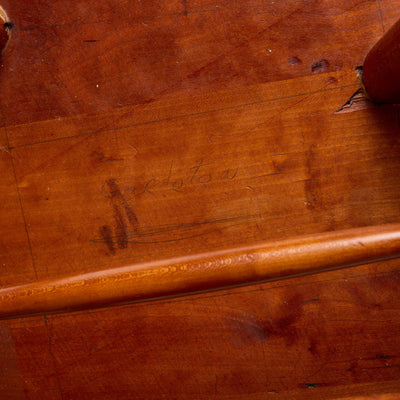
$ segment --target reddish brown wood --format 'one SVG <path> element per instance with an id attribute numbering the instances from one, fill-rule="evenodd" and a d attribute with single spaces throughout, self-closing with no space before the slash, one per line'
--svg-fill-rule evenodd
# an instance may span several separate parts
<path id="1" fill-rule="evenodd" d="M 2 52 L 8 41 L 8 33 L 5 27 L 4 26 L 4 22 L 3 24 L 0 18 L 0 53 Z"/>
<path id="2" fill-rule="evenodd" d="M 400 20 L 398 20 L 370 51 L 365 60 L 362 71 L 362 83 L 369 98 L 379 103 L 400 103 L 400 45 Z"/>
<path id="3" fill-rule="evenodd" d="M 358 88 L 353 69 L 362 63 L 369 50 L 399 17 L 399 3 L 389 0 L 260 1 L 171 0 L 128 1 L 106 0 L 3 0 L 2 6 L 15 26 L 0 63 L 0 284 L 3 288 L 136 265 L 242 248 L 256 248 L 263 243 L 306 235 L 399 222 L 400 176 L 399 108 L 367 102 L 343 111 L 342 106 Z M 187 297 L 80 312 L 0 321 L 0 396 L 9 399 L 207 399 L 332 399 L 400 392 L 399 367 L 399 263 L 397 259 L 352 268 Z"/>
<path id="4" fill-rule="evenodd" d="M 258 245 L 147 263 L 42 281 L 0 289 L 0 318 L 16 317 L 21 315 L 40 314 L 109 305 L 117 303 L 148 300 L 153 298 L 168 297 L 199 291 L 204 291 L 242 285 L 247 285 L 273 280 L 308 274 L 325 272 L 331 270 L 400 257 L 400 224 L 386 225 L 320 234 L 267 243 Z"/>
<path id="5" fill-rule="evenodd" d="M 250 287 L 171 300 L 104 309 L 100 311 L 1 321 L 12 337 L 15 359 L 20 364 L 19 375 L 29 398 L 45 399 L 109 397 L 114 399 L 142 397 L 157 400 L 161 397 L 208 399 L 230 398 L 237 399 L 333 399 L 381 393 L 395 393 L 400 391 L 398 333 L 400 329 L 398 299 L 400 284 L 397 259 L 388 262 Z M 2 372 L 10 379 L 17 372 L 10 367 Z M 59 391 L 54 391 L 59 377 Z"/>
<path id="6" fill-rule="evenodd" d="M 1 105 L 8 126 L 87 114 L 100 114 L 117 108 L 149 103 L 167 97 L 180 98 L 179 91 L 188 90 L 192 96 L 198 92 L 210 93 L 217 89 L 230 88 L 237 89 L 244 86 L 348 69 L 361 65 L 366 53 L 381 36 L 382 30 L 378 5 L 365 0 L 352 0 L 321 3 L 287 0 L 267 3 L 261 0 L 231 1 L 221 4 L 214 1 L 168 1 L 162 0 L 123 2 L 96 0 L 95 4 L 79 1 L 32 0 L 28 3 L 5 0 L 2 4 L 16 25 L 0 79 L 2 91 Z M 348 31 L 352 36 L 353 48 L 342 45 L 349 42 Z M 46 132 L 53 137 L 60 137 L 56 131 Z M 25 142 L 31 142 L 32 137 L 28 132 Z"/>

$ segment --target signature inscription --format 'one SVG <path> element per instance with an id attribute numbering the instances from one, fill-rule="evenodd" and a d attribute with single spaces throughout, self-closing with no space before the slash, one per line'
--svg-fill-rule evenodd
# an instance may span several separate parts
<path id="1" fill-rule="evenodd" d="M 206 185 L 211 182 L 234 180 L 238 176 L 239 167 L 221 170 L 217 170 L 212 164 L 206 164 L 202 161 L 189 168 L 178 178 L 174 173 L 174 162 L 171 161 L 169 169 L 164 178 L 153 178 L 129 187 L 122 192 L 117 179 L 107 179 L 101 189 L 103 196 L 109 200 L 111 206 L 114 223 L 110 225 L 104 225 L 99 228 L 99 237 L 92 241 L 98 243 L 105 243 L 110 253 L 114 255 L 117 249 L 126 249 L 129 243 L 139 244 L 162 243 L 183 240 L 212 233 L 212 232 L 244 223 L 255 216 L 243 215 L 237 215 L 233 217 L 170 225 L 159 226 L 148 229 L 141 229 L 137 215 L 132 206 L 132 197 L 145 194 L 156 194 L 157 189 L 167 189 L 182 193 L 185 187 L 191 185 Z M 131 203 L 126 199 L 131 197 Z"/>
<path id="2" fill-rule="evenodd" d="M 135 195 L 133 196 L 141 195 L 146 193 L 155 195 L 155 190 L 163 188 L 168 188 L 176 192 L 183 192 L 186 186 L 198 184 L 206 184 L 217 181 L 234 180 L 238 176 L 239 167 L 230 168 L 217 172 L 212 164 L 205 164 L 202 159 L 199 163 L 187 169 L 185 177 L 178 177 L 174 176 L 174 161 L 171 161 L 169 170 L 164 179 L 162 178 L 153 178 L 148 180 L 141 184 L 139 183 L 129 187 L 128 191 L 130 195 Z"/>

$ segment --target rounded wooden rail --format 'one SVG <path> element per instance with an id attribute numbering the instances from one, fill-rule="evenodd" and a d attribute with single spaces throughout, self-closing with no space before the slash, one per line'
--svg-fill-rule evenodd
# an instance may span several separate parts
<path id="1" fill-rule="evenodd" d="M 165 260 L 144 263 L 70 276 L 39 281 L 22 285 L 0 289 L 0 318 L 10 318 L 19 316 L 76 310 L 128 302 L 134 302 L 256 283 L 314 273 L 400 257 L 400 224 L 385 225 L 353 229 L 298 237 L 291 239 L 270 242 L 249 246 Z"/>

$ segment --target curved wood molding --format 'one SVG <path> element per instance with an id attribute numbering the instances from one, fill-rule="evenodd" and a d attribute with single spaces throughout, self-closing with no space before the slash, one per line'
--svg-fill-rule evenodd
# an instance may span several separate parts
<path id="1" fill-rule="evenodd" d="M 270 242 L 244 247 L 139 264 L 35 282 L 18 286 L 0 289 L 0 318 L 9 318 L 26 315 L 68 311 L 110 305 L 125 302 L 134 302 L 198 292 L 251 284 L 347 267 L 399 257 L 400 253 L 400 224 L 390 224 L 304 236 L 291 239 Z"/>

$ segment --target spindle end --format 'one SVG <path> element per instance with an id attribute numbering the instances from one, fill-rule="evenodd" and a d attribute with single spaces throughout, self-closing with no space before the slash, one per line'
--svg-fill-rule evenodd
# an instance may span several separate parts
<path id="1" fill-rule="evenodd" d="M 400 103 L 400 19 L 390 29 L 376 44 L 370 51 L 366 57 L 362 68 L 357 67 L 357 73 L 362 87 L 367 97 L 371 100 L 377 103 L 392 103 L 396 104 Z"/>
<path id="2" fill-rule="evenodd" d="M 13 25 L 4 9 L 0 6 L 0 54 L 2 54 L 11 36 L 11 31 L 13 27 Z"/>

